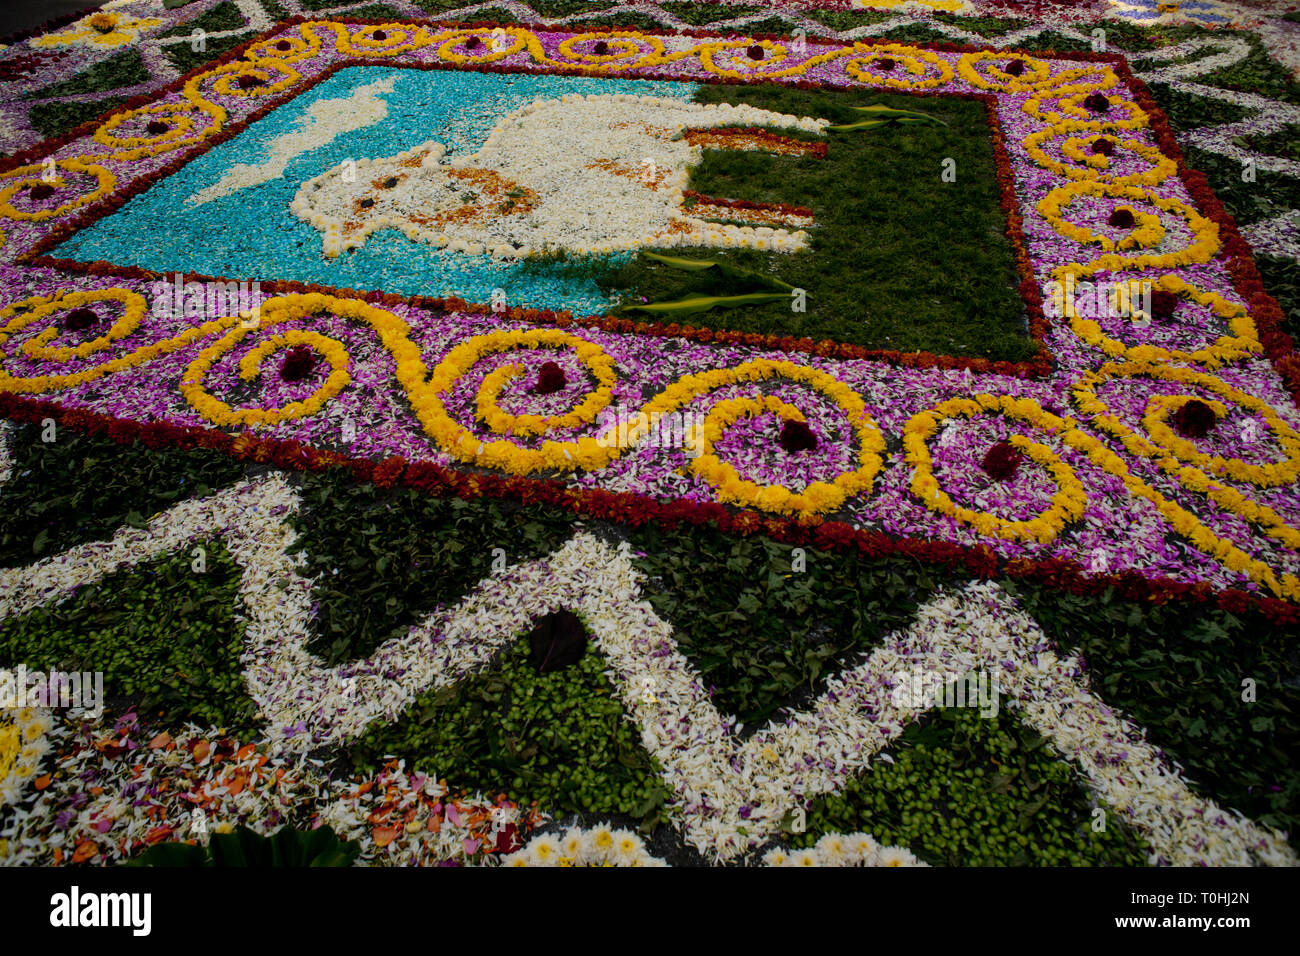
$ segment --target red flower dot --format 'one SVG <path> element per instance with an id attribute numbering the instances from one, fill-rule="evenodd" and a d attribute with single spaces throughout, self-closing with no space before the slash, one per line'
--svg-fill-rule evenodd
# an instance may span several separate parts
<path id="1" fill-rule="evenodd" d="M 1172 318 L 1179 304 L 1179 296 L 1165 290 L 1154 290 L 1151 295 L 1151 312 L 1153 317 L 1159 320 L 1167 320 Z"/>
<path id="2" fill-rule="evenodd" d="M 538 394 L 550 394 L 558 391 L 566 386 L 566 378 L 562 369 L 554 361 L 547 361 L 541 365 L 536 384 L 533 391 Z"/>
<path id="3" fill-rule="evenodd" d="M 1217 415 L 1213 408 L 1205 402 L 1198 399 L 1191 399 L 1183 404 L 1171 417 L 1172 424 L 1184 437 L 1195 438 L 1204 437 L 1217 423 Z"/>
<path id="4" fill-rule="evenodd" d="M 816 437 L 806 423 L 792 420 L 786 420 L 783 425 L 779 441 L 785 451 L 792 454 L 815 449 L 817 445 Z"/>
<path id="5" fill-rule="evenodd" d="M 1104 113 L 1108 111 L 1110 107 L 1110 102 L 1107 96 L 1095 91 L 1083 100 L 1083 105 L 1088 109 L 1094 112 Z"/>
<path id="6" fill-rule="evenodd" d="M 876 68 L 884 72 L 889 72 L 893 70 L 897 62 L 891 58 L 883 58 L 876 61 Z"/>
<path id="7" fill-rule="evenodd" d="M 146 128 L 148 133 L 155 136 L 163 134 L 171 129 L 170 124 L 160 120 L 154 120 L 149 122 Z"/>
<path id="8" fill-rule="evenodd" d="M 280 373 L 282 379 L 286 381 L 298 381 L 308 376 L 316 365 L 316 356 L 310 348 L 304 345 L 300 345 L 289 349 L 281 366 Z"/>
<path id="9" fill-rule="evenodd" d="M 1131 210 L 1124 208 L 1115 208 L 1110 214 L 1107 221 L 1112 227 L 1121 228 L 1131 228 L 1135 223 L 1135 218 Z"/>
<path id="10" fill-rule="evenodd" d="M 1093 141 L 1091 145 L 1091 149 L 1094 154 L 1109 156 L 1113 154 L 1115 147 L 1114 141 L 1103 137 Z"/>
<path id="11" fill-rule="evenodd" d="M 63 319 L 63 324 L 66 329 L 74 331 L 83 331 L 96 325 L 99 321 L 99 314 L 88 308 L 82 307 L 72 311 Z"/>
<path id="12" fill-rule="evenodd" d="M 52 185 L 42 182 L 34 185 L 29 188 L 29 194 L 31 198 L 38 201 L 42 201 L 48 198 L 54 194 L 55 189 Z"/>
<path id="13" fill-rule="evenodd" d="M 238 77 L 237 84 L 241 89 L 251 89 L 263 85 L 264 81 L 260 78 L 250 74 L 242 74 Z"/>
<path id="14" fill-rule="evenodd" d="M 608 45 L 604 40 L 595 42 L 593 49 L 596 55 L 605 55 L 608 50 Z"/>
<path id="15" fill-rule="evenodd" d="M 276 43 L 275 48 L 281 51 L 288 51 L 292 46 L 291 42 L 283 39 Z"/>
<path id="16" fill-rule="evenodd" d="M 375 41 L 383 41 L 387 39 L 387 33 L 382 30 L 377 30 L 373 32 L 372 37 Z"/>
<path id="17" fill-rule="evenodd" d="M 1024 61 L 1017 59 L 1009 62 L 1004 69 L 1004 72 L 1013 76 L 1020 76 L 1024 73 L 1025 67 Z"/>
<path id="18" fill-rule="evenodd" d="M 467 49 L 477 49 L 480 44 L 480 42 L 477 37 L 472 36 L 467 40 L 465 45 Z"/>
<path id="19" fill-rule="evenodd" d="M 764 50 L 762 46 L 756 44 L 748 47 L 748 54 L 751 59 L 756 60 L 762 60 L 764 57 Z"/>
<path id="20" fill-rule="evenodd" d="M 1023 453 L 1008 441 L 1004 440 L 998 442 L 991 446 L 982 459 L 981 466 L 995 481 L 1005 481 L 1015 477 L 1024 458 Z"/>

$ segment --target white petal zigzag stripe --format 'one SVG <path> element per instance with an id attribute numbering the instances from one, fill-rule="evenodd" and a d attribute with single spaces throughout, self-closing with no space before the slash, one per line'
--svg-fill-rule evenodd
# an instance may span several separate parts
<path id="1" fill-rule="evenodd" d="M 835 676 L 810 708 L 740 742 L 672 640 L 672 629 L 642 600 L 630 558 L 583 531 L 546 559 L 521 564 L 487 581 L 456 607 L 435 612 L 367 659 L 329 669 L 307 652 L 311 584 L 286 551 L 295 537 L 284 517 L 299 506 L 297 496 L 279 474 L 176 505 L 141 529 L 122 529 L 111 541 L 86 544 L 23 569 L 0 570 L 0 620 L 69 596 L 77 587 L 201 540 L 220 538 L 242 571 L 240 594 L 246 629 L 245 671 L 250 693 L 262 709 L 272 741 L 283 750 L 300 751 L 353 738 L 374 720 L 393 720 L 423 690 L 451 685 L 489 664 L 495 653 L 541 614 L 567 606 L 583 617 L 626 709 L 673 790 L 676 821 L 692 844 L 719 859 L 734 859 L 776 833 L 784 814 L 844 785 L 925 709 L 895 705 L 893 689 L 900 674 L 921 670 L 955 676 L 976 671 L 994 672 L 1011 705 L 1081 771 L 1090 788 L 1148 840 L 1159 863 L 1296 864 L 1284 838 L 1195 795 L 1135 726 L 1088 692 L 1077 657 L 1059 657 L 1038 626 L 993 583 L 972 584 L 924 604 L 912 626 L 893 635 L 861 662 Z"/>
<path id="2" fill-rule="evenodd" d="M 0 419 L 0 489 L 2 489 L 12 476 L 13 466 L 13 461 L 9 446 L 9 432 L 12 426 L 6 421 Z"/>

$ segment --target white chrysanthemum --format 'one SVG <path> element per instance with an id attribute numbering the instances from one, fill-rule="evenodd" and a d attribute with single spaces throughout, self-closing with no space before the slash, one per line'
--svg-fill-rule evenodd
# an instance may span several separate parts
<path id="1" fill-rule="evenodd" d="M 815 867 L 820 865 L 818 854 L 813 850 L 809 849 L 805 849 L 796 852 L 790 856 L 789 860 L 785 865 L 797 867 Z"/>
<path id="2" fill-rule="evenodd" d="M 573 859 L 580 859 L 585 856 L 588 850 L 588 842 L 587 835 L 580 829 L 575 827 L 566 831 L 560 841 L 561 852 L 566 857 Z"/>
<path id="3" fill-rule="evenodd" d="M 875 864 L 877 854 L 879 850 L 879 844 L 868 834 L 858 834 L 851 838 L 850 846 L 852 852 L 860 864 L 869 866 Z"/>
<path id="4" fill-rule="evenodd" d="M 886 867 L 911 867 L 919 865 L 916 859 L 908 850 L 898 847 L 883 847 L 876 853 L 877 866 Z"/>
<path id="5" fill-rule="evenodd" d="M 588 837 L 589 852 L 598 859 L 610 857 L 615 851 L 616 841 L 615 834 L 609 827 L 599 826 L 589 831 Z"/>
<path id="6" fill-rule="evenodd" d="M 824 835 L 816 845 L 816 849 L 821 858 L 824 865 L 833 866 L 842 866 L 849 865 L 854 861 L 846 840 L 842 835 L 833 833 Z"/>
<path id="7" fill-rule="evenodd" d="M 645 848 L 640 838 L 633 831 L 624 830 L 614 831 L 614 855 L 621 861 L 630 861 L 645 853 Z"/>

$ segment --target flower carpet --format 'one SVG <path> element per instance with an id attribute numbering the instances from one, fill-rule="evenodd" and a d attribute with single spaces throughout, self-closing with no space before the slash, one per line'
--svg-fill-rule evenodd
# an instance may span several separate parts
<path id="1" fill-rule="evenodd" d="M 1243 865 L 1295 865 L 1300 727 L 1300 364 L 1293 339 L 1300 310 L 1300 16 L 1285 3 L 987 2 L 776 4 L 263 0 L 117 1 L 2 48 L 0 56 L 0 823 L 0 860 L 11 865 L 109 865 L 231 832 L 330 829 L 367 865 Z"/>

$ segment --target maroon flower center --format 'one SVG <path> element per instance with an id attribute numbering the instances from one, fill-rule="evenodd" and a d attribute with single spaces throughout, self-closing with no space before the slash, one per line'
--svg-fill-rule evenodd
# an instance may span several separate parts
<path id="1" fill-rule="evenodd" d="M 1193 438 L 1203 437 L 1217 424 L 1217 415 L 1212 407 L 1205 402 L 1198 399 L 1190 399 L 1173 413 L 1171 420 L 1176 430 L 1186 437 Z"/>
<path id="2" fill-rule="evenodd" d="M 52 185 L 42 182 L 34 185 L 29 188 L 29 194 L 32 199 L 39 201 L 47 199 L 54 194 L 55 189 Z"/>
<path id="3" fill-rule="evenodd" d="M 1109 99 L 1104 95 L 1095 91 L 1083 100 L 1083 105 L 1088 109 L 1094 112 L 1104 113 L 1108 111 L 1110 107 Z"/>
<path id="4" fill-rule="evenodd" d="M 1022 60 L 1017 59 L 1009 62 L 1004 69 L 1004 72 L 1013 76 L 1020 76 L 1024 73 L 1025 65 Z"/>
<path id="5" fill-rule="evenodd" d="M 570 610 L 562 609 L 540 618 L 528 636 L 530 648 L 530 661 L 538 673 L 546 673 L 562 669 L 579 662 L 586 652 L 589 640 L 587 631 L 579 617 Z"/>
<path id="6" fill-rule="evenodd" d="M 817 445 L 817 439 L 806 423 L 792 420 L 786 420 L 783 425 L 779 441 L 785 451 L 792 454 L 815 449 Z"/>
<path id="7" fill-rule="evenodd" d="M 1178 297 L 1174 294 L 1165 290 L 1154 290 L 1151 295 L 1151 310 L 1153 317 L 1159 320 L 1167 320 L 1173 317 L 1179 303 Z"/>
<path id="8" fill-rule="evenodd" d="M 1109 156 L 1113 154 L 1115 146 L 1114 141 L 1103 137 L 1094 140 L 1091 146 L 1092 152 L 1100 155 Z"/>
<path id="9" fill-rule="evenodd" d="M 595 42 L 593 49 L 596 55 L 606 55 L 608 48 L 607 44 L 604 40 Z"/>
<path id="10" fill-rule="evenodd" d="M 467 40 L 465 45 L 467 49 L 477 49 L 480 44 L 480 42 L 477 37 L 472 36 Z"/>
<path id="11" fill-rule="evenodd" d="M 152 135 L 160 135 L 165 133 L 171 128 L 169 123 L 159 120 L 154 120 L 149 122 L 146 128 L 148 133 Z"/>
<path id="12" fill-rule="evenodd" d="M 1114 227 L 1127 229 L 1132 227 L 1135 223 L 1135 218 L 1132 212 L 1126 208 L 1117 208 L 1112 210 L 1108 218 L 1108 224 Z"/>
<path id="13" fill-rule="evenodd" d="M 533 391 L 538 394 L 550 394 L 558 391 L 566 386 L 566 378 L 562 369 L 554 361 L 547 361 L 540 366 L 536 384 Z"/>
<path id="14" fill-rule="evenodd" d="M 299 345 L 288 350 L 280 369 L 281 378 L 286 381 L 298 381 L 307 377 L 316 365 L 316 357 L 312 349 L 304 345 Z"/>
<path id="15" fill-rule="evenodd" d="M 1005 481 L 1015 477 L 1024 458 L 1023 453 L 1008 441 L 1002 440 L 992 445 L 985 454 L 981 462 L 982 468 L 996 481 Z"/>
<path id="16" fill-rule="evenodd" d="M 896 64 L 895 60 L 888 58 L 883 58 L 876 61 L 876 68 L 884 72 L 888 72 L 893 70 Z"/>
<path id="17" fill-rule="evenodd" d="M 284 51 L 291 49 L 292 44 L 287 40 L 282 40 L 276 43 L 275 47 L 277 50 Z"/>
<path id="18" fill-rule="evenodd" d="M 82 307 L 72 311 L 63 319 L 63 324 L 66 329 L 73 331 L 82 331 L 90 328 L 99 323 L 99 314 L 88 308 Z"/>
<path id="19" fill-rule="evenodd" d="M 238 77 L 237 84 L 242 89 L 251 89 L 263 85 L 264 81 L 260 78 L 249 74 L 242 74 Z"/>
<path id="20" fill-rule="evenodd" d="M 764 50 L 762 46 L 756 44 L 748 47 L 748 54 L 751 59 L 756 60 L 762 60 L 764 57 Z"/>
<path id="21" fill-rule="evenodd" d="M 372 37 L 375 41 L 383 41 L 387 39 L 387 33 L 382 30 L 377 30 L 373 32 Z"/>

